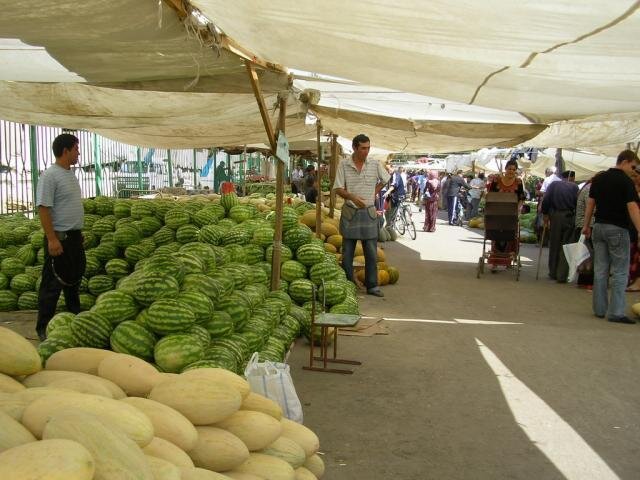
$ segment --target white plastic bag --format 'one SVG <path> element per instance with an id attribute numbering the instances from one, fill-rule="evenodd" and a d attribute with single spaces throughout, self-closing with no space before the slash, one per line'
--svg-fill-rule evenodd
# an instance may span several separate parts
<path id="1" fill-rule="evenodd" d="M 284 416 L 290 420 L 300 423 L 303 423 L 303 415 L 301 403 L 296 393 L 290 373 L 290 366 L 284 363 L 270 362 L 258 362 L 258 353 L 255 352 L 248 363 L 245 372 L 245 376 L 251 388 L 252 392 L 262 395 L 272 400 L 280 405 Z"/>
<path id="2" fill-rule="evenodd" d="M 585 261 L 590 258 L 590 253 L 588 248 L 585 244 L 585 236 L 581 235 L 576 243 L 567 244 L 563 245 L 563 249 L 569 268 L 567 282 L 573 282 L 576 277 L 579 266 Z"/>

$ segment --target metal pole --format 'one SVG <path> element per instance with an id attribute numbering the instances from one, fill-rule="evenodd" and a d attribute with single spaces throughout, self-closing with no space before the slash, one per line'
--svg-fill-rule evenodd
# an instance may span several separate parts
<path id="1" fill-rule="evenodd" d="M 39 163 L 38 159 L 37 136 L 36 126 L 30 125 L 29 130 L 30 159 L 31 177 L 32 197 L 33 203 L 33 209 L 37 214 L 37 187 L 39 176 Z"/>
<path id="2" fill-rule="evenodd" d="M 167 154 L 168 170 L 169 182 L 169 186 L 171 189 L 174 185 L 173 180 L 173 174 L 172 161 L 171 150 L 167 148 Z"/>
<path id="3" fill-rule="evenodd" d="M 138 190 L 141 191 L 142 189 L 142 152 L 140 147 L 137 147 L 137 160 L 138 182 Z M 127 188 L 126 185 L 125 188 Z"/>

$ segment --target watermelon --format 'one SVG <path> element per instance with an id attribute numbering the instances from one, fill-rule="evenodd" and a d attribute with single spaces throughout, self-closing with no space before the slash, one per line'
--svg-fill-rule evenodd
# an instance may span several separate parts
<path id="1" fill-rule="evenodd" d="M 163 226 L 155 232 L 152 236 L 153 240 L 154 240 L 155 244 L 159 246 L 168 244 L 176 240 L 176 233 L 173 229 Z"/>
<path id="2" fill-rule="evenodd" d="M 95 296 L 89 293 L 84 292 L 79 294 L 80 306 L 80 310 L 83 311 L 90 310 L 93 305 L 95 304 Z"/>
<path id="3" fill-rule="evenodd" d="M 233 207 L 239 204 L 238 198 L 235 192 L 229 192 L 231 193 L 226 193 L 222 195 L 220 201 L 220 205 L 224 208 L 226 212 L 230 212 Z"/>
<path id="4" fill-rule="evenodd" d="M 18 310 L 38 310 L 38 293 L 31 291 L 26 291 L 21 294 L 18 299 Z"/>
<path id="5" fill-rule="evenodd" d="M 262 247 L 258 245 L 253 245 L 252 244 L 244 246 L 245 254 L 245 260 L 247 264 L 252 265 L 264 261 L 264 251 Z"/>
<path id="6" fill-rule="evenodd" d="M 282 228 L 283 232 L 290 230 L 299 225 L 298 221 L 299 217 L 297 212 L 291 207 L 286 206 L 283 207 Z M 275 211 L 269 214 L 267 218 L 271 223 L 272 226 L 275 226 Z"/>
<path id="7" fill-rule="evenodd" d="M 95 296 L 97 296 L 114 288 L 114 282 L 113 278 L 107 275 L 97 275 L 90 278 L 88 282 L 88 286 L 89 292 Z"/>
<path id="8" fill-rule="evenodd" d="M 119 258 L 115 258 L 108 261 L 105 265 L 105 270 L 108 275 L 115 280 L 127 276 L 130 272 L 130 268 L 129 264 L 124 260 Z"/>
<path id="9" fill-rule="evenodd" d="M 217 225 L 206 225 L 201 228 L 199 235 L 199 241 L 205 243 L 213 245 L 221 245 L 224 237 L 227 231 L 224 227 Z"/>
<path id="10" fill-rule="evenodd" d="M 152 270 L 148 271 L 142 270 L 143 275 L 136 279 L 132 294 L 135 299 L 141 304 L 147 306 L 159 299 L 168 297 L 175 298 L 179 292 L 180 286 L 177 280 L 172 276 Z"/>
<path id="11" fill-rule="evenodd" d="M 180 243 L 184 244 L 197 241 L 199 237 L 199 229 L 196 225 L 187 224 L 179 227 L 176 231 L 176 240 Z"/>
<path id="12" fill-rule="evenodd" d="M 317 293 L 317 299 L 325 305 L 332 306 L 343 302 L 346 298 L 347 293 L 345 285 L 342 281 L 334 280 L 329 280 L 321 284 Z"/>
<path id="13" fill-rule="evenodd" d="M 324 281 L 339 279 L 344 273 L 340 266 L 332 262 L 323 261 L 323 262 L 314 265 L 310 268 L 309 273 L 309 279 L 316 285 L 320 285 L 323 279 Z"/>
<path id="14" fill-rule="evenodd" d="M 182 286 L 182 291 L 186 292 L 193 291 L 199 292 L 204 294 L 210 298 L 214 302 L 216 301 L 226 294 L 224 289 L 226 284 L 217 279 L 203 274 L 190 274 L 185 276 Z M 225 282 L 232 281 L 228 277 Z"/>
<path id="15" fill-rule="evenodd" d="M 283 243 L 289 247 L 292 251 L 296 251 L 299 247 L 305 244 L 310 242 L 313 235 L 313 233 L 310 228 L 302 224 L 298 224 L 287 231 L 283 233 Z"/>
<path id="16" fill-rule="evenodd" d="M 176 299 L 181 302 L 182 302 L 188 306 L 194 314 L 196 319 L 196 323 L 203 324 L 209 320 L 214 310 L 214 305 L 212 300 L 208 296 L 201 292 L 194 290 L 180 292 Z"/>
<path id="17" fill-rule="evenodd" d="M 110 198 L 102 196 L 97 196 L 94 201 L 95 201 L 95 212 L 99 215 L 104 216 L 113 214 L 113 212 L 115 201 Z"/>
<path id="18" fill-rule="evenodd" d="M 118 256 L 118 249 L 116 245 L 112 242 L 108 241 L 101 241 L 101 243 L 95 248 L 91 250 L 95 256 L 101 263 L 105 263 L 109 260 Z"/>
<path id="19" fill-rule="evenodd" d="M 273 244 L 274 235 L 275 233 L 274 229 L 268 226 L 263 226 L 258 228 L 254 231 L 252 241 L 253 243 L 262 247 L 267 247 Z"/>
<path id="20" fill-rule="evenodd" d="M 137 243 L 142 239 L 142 234 L 139 229 L 132 225 L 125 225 L 116 229 L 114 233 L 114 243 L 117 247 L 124 248 Z"/>
<path id="21" fill-rule="evenodd" d="M 100 237 L 110 232 L 114 231 L 115 225 L 107 219 L 101 218 L 94 223 L 91 228 L 91 231 L 95 236 Z"/>
<path id="22" fill-rule="evenodd" d="M 95 249 L 86 252 L 86 258 L 85 271 L 84 273 L 86 277 L 93 277 L 101 272 L 102 266 L 100 260 L 96 257 L 94 253 Z"/>
<path id="23" fill-rule="evenodd" d="M 34 290 L 35 284 L 36 279 L 32 276 L 26 273 L 21 273 L 16 275 L 11 279 L 10 283 L 10 287 L 12 291 L 18 295 L 20 295 L 25 292 Z"/>
<path id="24" fill-rule="evenodd" d="M 301 263 L 295 260 L 286 260 L 281 266 L 281 278 L 290 282 L 297 279 L 307 278 L 307 270 L 305 266 Z"/>
<path id="25" fill-rule="evenodd" d="M 210 207 L 205 207 L 197 212 L 192 216 L 193 222 L 195 225 L 201 228 L 206 225 L 215 224 L 219 218 L 218 212 Z"/>
<path id="26" fill-rule="evenodd" d="M 154 203 L 150 201 L 144 200 L 136 200 L 131 202 L 130 209 L 130 213 L 131 217 L 137 220 L 143 219 L 145 217 L 150 217 L 154 216 L 155 212 Z"/>
<path id="27" fill-rule="evenodd" d="M 116 199 L 114 203 L 113 212 L 117 219 L 121 219 L 130 217 L 131 211 L 131 202 L 127 199 Z"/>
<path id="28" fill-rule="evenodd" d="M 304 303 L 313 299 L 314 291 L 314 284 L 310 280 L 306 279 L 297 279 L 293 281 L 289 284 L 288 292 L 291 297 L 296 303 L 300 305 Z"/>
<path id="29" fill-rule="evenodd" d="M 168 335 L 157 342 L 154 348 L 154 355 L 155 361 L 163 371 L 173 373 L 178 373 L 186 366 L 203 359 L 204 354 L 204 350 L 201 339 L 196 335 L 190 334 L 173 334 Z"/>
<path id="30" fill-rule="evenodd" d="M 10 290 L 0 290 L 0 311 L 13 311 L 17 310 L 18 306 L 18 297 L 15 293 Z"/>
<path id="31" fill-rule="evenodd" d="M 174 259 L 174 261 L 178 261 L 183 267 L 185 274 L 194 274 L 203 273 L 205 270 L 205 262 L 199 257 L 190 253 L 182 251 L 178 251 L 172 255 Z"/>
<path id="32" fill-rule="evenodd" d="M 309 243 L 301 246 L 297 249 L 296 254 L 296 258 L 299 262 L 308 267 L 323 261 L 325 257 L 325 251 L 323 246 L 316 243 Z"/>
<path id="33" fill-rule="evenodd" d="M 16 258 L 10 257 L 8 258 L 4 258 L 0 263 L 0 272 L 10 278 L 21 273 L 24 273 L 25 269 L 25 264 L 20 260 Z"/>
<path id="34" fill-rule="evenodd" d="M 192 334 L 199 338 L 201 342 L 203 347 L 203 351 L 208 347 L 211 339 L 211 337 L 207 329 L 200 325 L 195 325 L 189 329 L 188 333 Z"/>
<path id="35" fill-rule="evenodd" d="M 78 314 L 70 324 L 71 333 L 76 344 L 83 347 L 102 348 L 109 348 L 109 338 L 112 332 L 113 328 L 109 320 L 94 312 L 89 311 L 85 311 Z"/>
<path id="36" fill-rule="evenodd" d="M 191 217 L 190 213 L 186 210 L 182 208 L 173 208 L 165 214 L 164 221 L 165 225 L 173 230 L 177 230 L 181 226 L 189 224 L 191 221 Z"/>
<path id="37" fill-rule="evenodd" d="M 37 257 L 36 251 L 29 243 L 20 247 L 14 256 L 19 260 L 26 266 L 33 265 L 36 263 Z"/>
<path id="38" fill-rule="evenodd" d="M 293 258 L 293 254 L 290 248 L 282 243 L 281 248 L 281 253 L 280 260 L 281 264 L 284 262 Z M 273 245 L 266 247 L 265 256 L 265 260 L 270 264 L 272 263 Z"/>
<path id="39" fill-rule="evenodd" d="M 123 353 L 136 356 L 147 361 L 153 361 L 154 357 L 154 347 L 156 343 L 156 337 L 152 331 L 146 328 L 140 322 L 128 320 L 118 324 L 110 336 L 110 345 L 112 350 L 119 353 Z"/>
<path id="40" fill-rule="evenodd" d="M 172 299 L 165 298 L 155 301 L 148 309 L 146 313 L 146 321 L 152 330 L 159 335 L 166 335 L 188 330 L 196 323 L 196 316 L 185 303 Z"/>
<path id="41" fill-rule="evenodd" d="M 91 198 L 86 198 L 82 200 L 82 201 L 85 214 L 91 214 L 95 213 L 96 209 L 95 200 Z"/>
<path id="42" fill-rule="evenodd" d="M 75 314 L 68 312 L 60 312 L 53 316 L 47 325 L 46 330 L 46 335 L 50 336 L 60 327 L 69 327 L 71 323 L 75 318 Z"/>
<path id="43" fill-rule="evenodd" d="M 234 323 L 234 330 L 241 330 L 246 322 L 249 320 L 251 312 L 249 306 L 239 302 L 237 298 L 233 298 L 229 297 L 223 299 L 216 304 L 216 311 L 223 311 L 229 314 Z"/>
<path id="44" fill-rule="evenodd" d="M 228 252 L 229 261 L 226 263 L 242 263 L 242 264 L 246 263 L 247 257 L 247 252 L 245 249 L 244 245 L 238 244 L 232 244 L 224 246 L 224 251 Z"/>
<path id="45" fill-rule="evenodd" d="M 99 238 L 90 231 L 82 231 L 83 239 L 83 247 L 87 250 L 96 247 L 99 243 Z M 44 259 L 44 248 L 38 249 L 37 260 L 40 263 L 44 263 L 41 260 L 41 254 Z"/>
<path id="46" fill-rule="evenodd" d="M 96 302 L 91 311 L 95 312 L 107 319 L 114 325 L 127 320 L 134 320 L 140 309 L 137 303 L 133 297 L 119 290 L 112 290 L 102 293 L 96 300 Z"/>
<path id="47" fill-rule="evenodd" d="M 243 245 L 249 242 L 252 238 L 252 234 L 248 230 L 243 228 L 240 224 L 229 229 L 225 234 L 222 239 L 222 244 L 227 245 L 236 244 Z"/>
<path id="48" fill-rule="evenodd" d="M 54 338 L 48 338 L 40 343 L 37 348 L 38 353 L 41 357 L 43 366 L 45 365 L 49 357 L 58 351 L 66 349 L 75 347 L 76 346 L 74 342 L 68 339 Z"/>
<path id="49" fill-rule="evenodd" d="M 154 252 L 155 246 L 153 243 L 145 243 L 141 242 L 130 246 L 125 249 L 124 255 L 129 264 L 133 266 L 139 261 L 149 256 Z"/>

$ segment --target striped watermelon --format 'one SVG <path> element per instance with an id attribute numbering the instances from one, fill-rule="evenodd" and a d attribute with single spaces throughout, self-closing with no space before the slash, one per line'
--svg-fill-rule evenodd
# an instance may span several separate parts
<path id="1" fill-rule="evenodd" d="M 75 314 L 68 312 L 60 312 L 53 316 L 47 325 L 46 330 L 46 335 L 51 336 L 53 332 L 59 328 L 65 326 L 69 327 L 71 323 L 75 318 Z"/>
<path id="2" fill-rule="evenodd" d="M 4 258 L 0 263 L 0 272 L 10 278 L 21 273 L 24 273 L 25 269 L 25 264 L 20 260 L 16 258 L 10 257 L 8 258 Z"/>
<path id="3" fill-rule="evenodd" d="M 218 225 L 206 225 L 201 228 L 199 235 L 199 241 L 205 243 L 213 245 L 221 245 L 224 237 L 228 229 Z"/>
<path id="4" fill-rule="evenodd" d="M 114 233 L 114 243 L 117 247 L 124 248 L 137 243 L 142 239 L 142 234 L 139 229 L 132 225 L 125 225 L 116 229 Z"/>
<path id="5" fill-rule="evenodd" d="M 189 224 L 191 221 L 191 217 L 190 213 L 186 210 L 182 208 L 173 208 L 165 214 L 164 221 L 165 225 L 173 230 L 177 230 L 181 226 Z"/>
<path id="6" fill-rule="evenodd" d="M 326 281 L 339 279 L 344 273 L 340 266 L 336 264 L 331 262 L 324 261 L 314 265 L 310 268 L 309 273 L 309 278 L 314 284 L 319 285 L 321 284 L 322 280 Z"/>
<path id="7" fill-rule="evenodd" d="M 307 270 L 305 266 L 301 263 L 295 260 L 287 260 L 282 264 L 281 269 L 281 278 L 282 278 L 290 282 L 297 279 L 307 278 Z"/>
<path id="8" fill-rule="evenodd" d="M 18 306 L 18 297 L 15 293 L 10 290 L 0 290 L 0 311 L 13 311 L 17 310 Z"/>
<path id="9" fill-rule="evenodd" d="M 99 243 L 108 242 L 113 243 L 114 235 L 114 231 L 110 231 L 112 232 L 108 232 L 103 235 L 102 236 Z"/>
<path id="10" fill-rule="evenodd" d="M 25 266 L 34 265 L 37 258 L 36 251 L 30 244 L 26 244 L 19 248 L 14 256 L 22 262 Z"/>
<path id="11" fill-rule="evenodd" d="M 39 231 L 34 231 L 29 237 L 29 242 L 34 250 L 38 250 L 44 246 L 45 233 L 41 230 L 37 230 Z"/>
<path id="12" fill-rule="evenodd" d="M 316 243 L 309 243 L 301 246 L 297 249 L 296 254 L 296 258 L 299 262 L 308 267 L 323 261 L 325 257 L 325 251 L 323 246 Z"/>
<path id="13" fill-rule="evenodd" d="M 244 205 L 235 205 L 229 209 L 228 213 L 228 217 L 232 219 L 238 223 L 241 223 L 245 221 L 251 219 L 252 215 L 251 211 Z"/>
<path id="14" fill-rule="evenodd" d="M 201 340 L 197 335 L 189 334 L 175 334 L 168 335 L 157 342 L 154 348 L 154 353 L 155 363 L 166 372 L 175 373 L 179 372 L 188 365 L 203 359 L 204 351 Z"/>
<path id="15" fill-rule="evenodd" d="M 236 226 L 237 226 L 237 223 L 233 220 L 229 218 L 224 218 L 220 220 L 219 219 L 218 226 L 219 226 L 223 228 L 227 231 Z"/>
<path id="16" fill-rule="evenodd" d="M 116 326 L 110 337 L 110 345 L 112 350 L 119 353 L 130 354 L 148 361 L 153 361 L 154 355 L 154 349 L 157 339 L 153 332 L 145 327 L 140 323 L 136 321 L 124 321 Z"/>
<path id="17" fill-rule="evenodd" d="M 132 294 L 135 299 L 141 304 L 147 306 L 159 299 L 168 297 L 175 298 L 179 292 L 180 286 L 177 280 L 172 276 L 155 271 L 143 271 L 143 275 L 138 279 L 136 279 Z"/>
<path id="18" fill-rule="evenodd" d="M 180 243 L 185 244 L 191 242 L 196 242 L 199 237 L 199 229 L 197 226 L 190 224 L 179 226 L 176 232 L 176 240 Z"/>
<path id="19" fill-rule="evenodd" d="M 343 302 L 333 305 L 328 312 L 336 314 L 346 314 L 359 315 L 359 310 L 357 304 L 353 305 L 353 303 Z"/>
<path id="20" fill-rule="evenodd" d="M 16 275 L 11 279 L 10 286 L 11 290 L 18 295 L 28 291 L 33 291 L 35 286 L 36 279 L 32 276 L 26 273 L 21 273 Z"/>
<path id="21" fill-rule="evenodd" d="M 38 310 L 38 293 L 31 291 L 26 291 L 21 294 L 18 299 L 18 310 Z"/>
<path id="22" fill-rule="evenodd" d="M 249 306 L 243 303 L 236 298 L 229 296 L 216 303 L 216 311 L 223 311 L 229 314 L 234 323 L 234 330 L 241 330 L 246 322 L 249 320 L 251 312 Z"/>
<path id="23" fill-rule="evenodd" d="M 130 271 L 130 267 L 128 263 L 124 260 L 119 258 L 115 258 L 108 261 L 105 265 L 105 270 L 107 274 L 111 277 L 116 280 L 123 277 L 129 275 Z"/>
<path id="24" fill-rule="evenodd" d="M 182 286 L 182 291 L 187 292 L 193 291 L 202 293 L 209 297 L 214 303 L 225 294 L 224 290 L 225 286 L 222 282 L 215 278 L 210 277 L 204 274 L 190 274 L 185 276 Z M 228 282 L 231 279 L 227 279 Z"/>
<path id="25" fill-rule="evenodd" d="M 96 299 L 96 303 L 91 310 L 96 313 L 107 319 L 114 325 L 127 320 L 134 320 L 140 309 L 137 303 L 133 297 L 119 290 L 111 290 L 103 293 Z"/>
<path id="26" fill-rule="evenodd" d="M 106 234 L 114 231 L 115 225 L 107 219 L 101 218 L 94 223 L 91 228 L 91 232 L 98 237 L 101 237 Z"/>
<path id="27" fill-rule="evenodd" d="M 212 300 L 202 292 L 190 290 L 180 292 L 176 299 L 181 302 L 182 302 L 188 306 L 194 314 L 196 318 L 196 323 L 203 324 L 209 320 L 214 310 L 214 305 Z"/>
<path id="28" fill-rule="evenodd" d="M 195 225 L 201 228 L 206 225 L 215 224 L 219 218 L 218 212 L 210 207 L 205 207 L 197 212 L 192 216 L 193 222 Z"/>
<path id="29" fill-rule="evenodd" d="M 214 311 L 208 320 L 203 325 L 207 330 L 210 335 L 210 338 L 220 338 L 228 335 L 234 331 L 234 321 L 228 313 L 224 311 Z"/>
<path id="30" fill-rule="evenodd" d="M 281 264 L 285 261 L 293 259 L 293 254 L 291 249 L 282 243 L 281 248 L 281 254 L 280 258 L 281 260 Z M 265 260 L 270 264 L 272 263 L 273 247 L 272 245 L 266 248 L 265 255 Z"/>
<path id="31" fill-rule="evenodd" d="M 91 308 L 95 303 L 95 296 L 89 293 L 84 292 L 79 294 L 80 306 L 81 311 L 84 311 L 92 309 Z"/>
<path id="32" fill-rule="evenodd" d="M 187 252 L 182 251 L 178 251 L 172 255 L 174 260 L 182 264 L 185 274 L 192 274 L 203 273 L 205 270 L 205 264 L 203 260 L 197 256 Z"/>
<path id="33" fill-rule="evenodd" d="M 258 245 L 249 244 L 244 246 L 245 254 L 245 260 L 247 264 L 252 265 L 260 262 L 264 260 L 264 251 L 262 247 Z"/>
<path id="34" fill-rule="evenodd" d="M 107 275 L 97 275 L 90 278 L 88 282 L 88 286 L 89 292 L 95 296 L 97 296 L 114 288 L 114 282 L 113 278 Z"/>
<path id="35" fill-rule="evenodd" d="M 83 247 L 87 250 L 96 247 L 99 243 L 99 238 L 92 233 L 92 232 L 87 230 L 82 232 L 83 236 Z M 43 263 L 44 255 L 44 248 L 38 249 L 37 258 L 38 263 Z M 40 259 L 42 255 L 42 260 Z"/>
<path id="36" fill-rule="evenodd" d="M 196 241 L 184 244 L 179 250 L 180 253 L 186 253 L 197 257 L 202 260 L 207 270 L 216 267 L 216 258 L 212 246 L 205 243 L 201 243 Z"/>
<path id="37" fill-rule="evenodd" d="M 130 214 L 133 219 L 139 220 L 145 217 L 149 217 L 154 216 L 155 211 L 154 202 L 146 200 L 135 200 L 131 202 L 130 209 Z"/>
<path id="38" fill-rule="evenodd" d="M 282 227 L 283 233 L 297 226 L 299 217 L 298 213 L 292 207 L 284 206 L 283 209 L 283 223 Z M 272 226 L 275 226 L 275 211 L 269 214 L 267 218 L 271 223 Z"/>
<path id="39" fill-rule="evenodd" d="M 115 201 L 110 198 L 102 196 L 97 196 L 94 201 L 95 201 L 95 212 L 99 215 L 104 216 L 113 214 L 114 205 Z"/>
<path id="40" fill-rule="evenodd" d="M 313 299 L 313 294 L 314 284 L 310 280 L 306 279 L 297 279 L 291 282 L 288 290 L 289 294 L 294 301 L 299 304 L 302 304 Z"/>
<path id="41" fill-rule="evenodd" d="M 173 229 L 163 226 L 155 232 L 152 237 L 156 245 L 160 246 L 161 245 L 165 245 L 172 242 L 176 241 L 176 233 Z"/>
<path id="42" fill-rule="evenodd" d="M 232 244 L 230 245 L 225 245 L 224 250 L 228 253 L 229 259 L 229 263 L 242 263 L 242 264 L 246 263 L 246 259 L 247 253 L 243 245 L 237 244 Z"/>
<path id="43" fill-rule="evenodd" d="M 310 228 L 302 224 L 298 224 L 287 231 L 283 233 L 283 243 L 287 245 L 292 251 L 296 251 L 299 247 L 305 244 L 310 242 L 313 235 L 313 233 Z"/>
<path id="44" fill-rule="evenodd" d="M 145 272 L 156 272 L 172 276 L 180 285 L 184 281 L 185 273 L 182 262 L 177 262 L 174 257 L 170 254 L 157 253 L 152 256 L 147 258 L 144 263 L 143 268 Z M 142 262 L 138 262 L 138 265 Z"/>
<path id="45" fill-rule="evenodd" d="M 208 347 L 211 339 L 211 337 L 208 331 L 204 326 L 199 325 L 195 325 L 189 329 L 188 333 L 192 334 L 199 338 L 201 342 L 203 347 L 203 351 Z"/>
<path id="46" fill-rule="evenodd" d="M 86 214 L 92 214 L 96 212 L 96 209 L 95 200 L 91 198 L 86 198 L 82 200 L 85 216 L 87 216 Z"/>
<path id="47" fill-rule="evenodd" d="M 86 252 L 86 258 L 85 273 L 84 271 L 86 277 L 92 277 L 100 273 L 102 268 L 102 265 L 99 259 L 94 254 L 95 249 Z"/>
<path id="48" fill-rule="evenodd" d="M 163 222 L 167 212 L 175 207 L 175 202 L 171 200 L 167 199 L 160 199 L 153 202 L 155 211 L 155 217 Z"/>
<path id="49" fill-rule="evenodd" d="M 118 249 L 114 242 L 107 241 L 101 241 L 101 243 L 95 248 L 92 251 L 97 259 L 102 263 L 105 263 L 109 260 L 118 256 Z"/>
<path id="50" fill-rule="evenodd" d="M 260 268 L 252 268 L 247 277 L 247 284 L 256 284 L 265 285 L 270 282 L 270 277 L 264 269 Z"/>
<path id="51" fill-rule="evenodd" d="M 148 324 L 154 332 L 160 335 L 166 335 L 174 333 L 187 331 L 195 324 L 196 316 L 184 302 L 166 298 L 155 301 L 148 309 L 146 315 L 146 320 Z"/>
<path id="52" fill-rule="evenodd" d="M 97 348 L 109 348 L 109 338 L 112 332 L 113 328 L 109 320 L 91 311 L 85 311 L 76 315 L 75 319 L 71 322 L 70 327 L 74 341 L 78 346 Z"/>
<path id="53" fill-rule="evenodd" d="M 140 260 L 149 256 L 153 253 L 155 249 L 155 245 L 152 243 L 145 243 L 141 242 L 130 246 L 125 249 L 124 255 L 129 264 L 133 266 Z"/>
<path id="54" fill-rule="evenodd" d="M 240 225 L 237 225 L 228 230 L 225 234 L 222 240 L 222 245 L 227 245 L 236 244 L 243 245 L 249 242 L 252 238 L 252 234 L 248 230 L 244 228 Z"/>
<path id="55" fill-rule="evenodd" d="M 58 351 L 66 349 L 75 347 L 74 342 L 67 339 L 53 338 L 48 338 L 40 343 L 37 348 L 38 353 L 41 358 L 43 366 L 44 366 L 49 357 Z"/>
<path id="56" fill-rule="evenodd" d="M 130 200 L 126 199 L 116 199 L 114 203 L 113 212 L 116 218 L 120 219 L 130 217 L 131 213 L 131 204 Z"/>
<path id="57" fill-rule="evenodd" d="M 235 192 L 229 192 L 231 193 L 226 193 L 222 195 L 220 201 L 220 205 L 224 208 L 226 212 L 230 212 L 233 207 L 239 204 L 238 198 Z"/>
<path id="58" fill-rule="evenodd" d="M 318 300 L 326 305 L 331 306 L 341 303 L 346 299 L 347 292 L 344 284 L 342 281 L 334 280 L 329 280 L 320 285 L 317 295 Z"/>
<path id="59" fill-rule="evenodd" d="M 258 228 L 254 231 L 252 241 L 253 243 L 262 247 L 267 247 L 273 243 L 274 236 L 275 232 L 274 229 L 269 226 L 263 226 Z"/>

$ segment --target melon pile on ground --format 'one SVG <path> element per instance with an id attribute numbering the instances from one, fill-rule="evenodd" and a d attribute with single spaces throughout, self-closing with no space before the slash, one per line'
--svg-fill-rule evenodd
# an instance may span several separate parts
<path id="1" fill-rule="evenodd" d="M 63 478 L 67 480 L 117 479 L 158 480 L 309 480 L 322 478 L 325 466 L 318 454 L 319 438 L 307 427 L 284 418 L 278 404 L 251 391 L 248 383 L 241 377 L 223 369 L 207 368 L 192 370 L 178 375 L 158 372 L 154 366 L 136 357 L 97 349 L 77 348 L 60 351 L 51 356 L 42 371 L 38 352 L 25 338 L 0 326 L 0 478 Z"/>
<path id="2" fill-rule="evenodd" d="M 71 347 L 103 348 L 133 355 L 156 364 L 161 370 L 177 373 L 187 369 L 206 366 L 242 372 L 252 352 L 258 351 L 262 360 L 282 361 L 295 336 L 309 333 L 311 303 L 315 293 L 333 313 L 359 313 L 355 285 L 347 281 L 336 255 L 325 250 L 326 244 L 298 219 L 311 205 L 298 200 L 284 207 L 281 282 L 280 291 L 269 292 L 273 248 L 275 200 L 253 196 L 239 199 L 233 193 L 219 197 L 194 197 L 179 201 L 167 199 L 151 200 L 112 199 L 104 197 L 85 200 L 85 226 L 83 232 L 88 265 L 81 286 L 81 314 L 75 315 L 65 312 L 64 297 L 60 297 L 58 313 L 47 328 L 47 340 L 38 347 L 44 361 L 54 352 Z M 5 243 L 0 271 L 6 278 L 8 288 L 0 291 L 0 310 L 14 310 L 22 297 L 28 293 L 32 298 L 28 308 L 36 308 L 37 291 L 43 258 L 43 235 L 36 221 L 17 216 L 3 221 L 0 237 Z"/>

